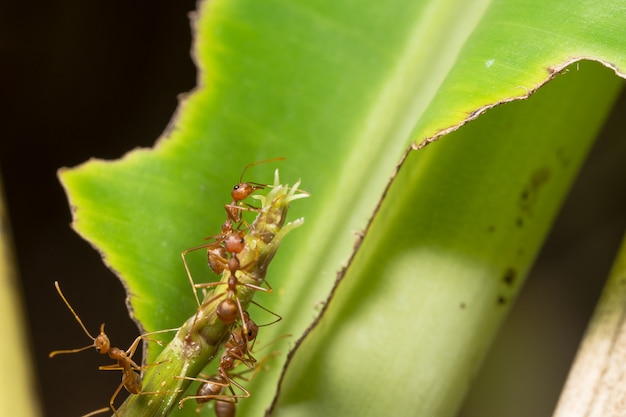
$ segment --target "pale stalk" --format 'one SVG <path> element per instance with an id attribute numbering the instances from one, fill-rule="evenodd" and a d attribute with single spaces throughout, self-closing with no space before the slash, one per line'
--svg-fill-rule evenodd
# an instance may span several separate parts
<path id="1" fill-rule="evenodd" d="M 622 244 L 611 272 L 579 350 L 554 414 L 554 417 L 612 417 L 623 416 L 626 400 L 626 238 Z"/>

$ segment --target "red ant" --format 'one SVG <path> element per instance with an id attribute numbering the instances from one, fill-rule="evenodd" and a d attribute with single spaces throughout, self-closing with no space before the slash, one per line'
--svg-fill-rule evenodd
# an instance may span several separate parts
<path id="1" fill-rule="evenodd" d="M 235 417 L 236 405 L 239 398 L 250 398 L 250 392 L 232 378 L 238 378 L 250 381 L 262 367 L 263 363 L 277 352 L 265 357 L 261 362 L 257 363 L 256 359 L 250 354 L 258 333 L 258 329 L 261 325 L 257 325 L 250 317 L 247 311 L 243 311 L 245 321 L 248 331 L 244 330 L 243 325 L 233 331 L 225 346 L 225 350 L 220 359 L 217 374 L 207 379 L 188 377 L 181 378 L 201 382 L 195 395 L 186 397 L 179 402 L 179 407 L 182 408 L 185 401 L 195 399 L 199 405 L 195 412 L 199 413 L 205 403 L 215 399 L 214 409 L 217 417 Z M 230 373 L 237 365 L 238 360 L 250 369 L 235 374 Z M 253 370 L 252 375 L 244 379 L 242 375 Z M 237 387 L 243 394 L 236 395 L 233 386 Z M 230 395 L 224 392 L 226 388 L 230 389 Z M 272 322 L 261 326 L 267 326 L 276 322 Z"/>
<path id="2" fill-rule="evenodd" d="M 230 375 L 229 372 L 236 367 L 238 360 L 249 368 L 253 369 L 257 361 L 250 353 L 249 343 L 254 343 L 258 334 L 258 326 L 250 317 L 246 310 L 242 314 L 243 319 L 242 326 L 232 331 L 230 337 L 225 346 L 225 350 L 220 359 L 217 375 L 212 376 L 207 379 L 188 377 L 181 378 L 202 382 L 195 395 L 186 397 L 179 402 L 179 408 L 182 408 L 185 401 L 195 399 L 199 405 L 197 412 L 199 413 L 203 405 L 211 400 L 215 399 L 215 412 L 218 417 L 231 417 L 235 415 L 236 403 L 238 398 L 248 398 L 251 394 L 242 385 L 233 380 L 233 377 L 241 377 L 242 373 Z M 233 384 L 244 393 L 237 395 L 232 388 Z M 228 387 L 232 395 L 225 394 L 223 390 Z"/>
<path id="3" fill-rule="evenodd" d="M 242 206 L 242 201 L 244 200 L 257 190 L 263 189 L 269 185 L 252 182 L 243 182 L 243 177 L 248 168 L 254 166 L 273 161 L 285 160 L 284 156 L 268 159 L 247 164 L 241 174 L 239 182 L 234 186 L 231 192 L 231 196 L 233 200 L 231 203 L 224 206 L 228 219 L 227 221 L 238 223 L 242 222 L 242 210 L 248 210 L 257 211 L 257 209 L 250 207 L 246 208 Z"/>
<path id="4" fill-rule="evenodd" d="M 199 307 L 200 303 L 186 258 L 186 255 L 191 252 L 202 249 L 207 249 L 207 260 L 209 265 L 214 272 L 219 275 L 228 267 L 227 255 L 231 253 L 231 259 L 236 254 L 241 252 L 245 246 L 243 231 L 233 229 L 233 222 L 238 223 L 240 228 L 243 220 L 241 210 L 250 210 L 257 211 L 258 209 L 250 207 L 242 207 L 241 202 L 257 190 L 267 187 L 269 185 L 252 182 L 243 182 L 243 176 L 249 167 L 277 160 L 285 160 L 284 156 L 265 160 L 247 164 L 242 172 L 239 182 L 234 187 L 231 193 L 233 200 L 231 203 L 224 206 L 227 213 L 227 219 L 222 226 L 222 232 L 204 239 L 214 239 L 214 242 L 187 249 L 182 252 L 181 255 L 189 280 L 194 290 L 194 295 Z"/>
<path id="5" fill-rule="evenodd" d="M 232 230 L 232 226 L 228 220 L 222 227 L 222 233 L 217 235 L 211 236 L 205 239 L 215 239 L 215 242 L 188 249 L 182 252 L 181 255 L 188 278 L 194 290 L 194 294 L 198 306 L 201 306 L 195 288 L 196 288 L 188 265 L 186 259 L 186 254 L 193 251 L 206 248 L 207 250 L 207 260 L 209 265 L 214 272 L 219 275 L 228 268 L 228 261 L 227 257 L 229 253 L 233 255 L 241 252 L 245 248 L 244 231 L 236 231 Z"/>
<path id="6" fill-rule="evenodd" d="M 221 272 L 226 270 L 230 273 L 227 280 L 223 281 L 207 283 L 195 284 L 187 267 L 188 277 L 193 288 L 197 299 L 196 289 L 201 288 L 218 287 L 216 286 L 227 285 L 227 291 L 217 295 L 204 303 L 208 304 L 223 296 L 225 298 L 216 306 L 216 315 L 224 324 L 229 325 L 235 322 L 239 316 L 241 319 L 245 332 L 247 332 L 246 321 L 243 315 L 243 311 L 237 291 L 238 286 L 246 287 L 257 291 L 272 292 L 271 286 L 265 281 L 267 288 L 249 283 L 241 282 L 236 275 L 238 271 L 245 274 L 246 269 L 255 263 L 256 259 L 242 266 L 237 255 L 242 252 L 245 247 L 245 242 L 243 236 L 243 232 L 233 232 L 226 237 L 223 248 L 226 253 L 230 253 L 230 257 L 227 259 L 223 257 L 219 248 L 215 246 L 208 249 L 208 255 L 209 263 L 215 271 Z M 262 308 L 274 315 L 280 320 L 283 318 L 259 305 Z M 250 301 L 257 305 L 254 301 Z"/>
<path id="7" fill-rule="evenodd" d="M 168 393 L 166 392 L 142 392 L 141 389 L 142 382 L 141 375 L 137 373 L 149 366 L 157 366 L 159 363 L 144 366 L 140 366 L 133 361 L 132 358 L 138 346 L 140 340 L 146 340 L 155 342 L 162 345 L 162 341 L 146 338 L 150 335 L 177 330 L 173 329 L 164 330 L 147 333 L 136 338 L 128 349 L 125 351 L 116 347 L 111 346 L 110 341 L 104 330 L 104 322 L 100 327 L 100 332 L 96 338 L 92 336 L 83 323 L 62 292 L 58 283 L 55 280 L 55 286 L 58 293 L 77 321 L 87 336 L 93 340 L 93 344 L 88 345 L 81 348 L 54 351 L 49 354 L 50 359 L 59 354 L 74 353 L 82 351 L 93 347 L 98 353 L 107 355 L 118 363 L 98 367 L 99 370 L 122 370 L 122 381 L 113 394 L 109 402 L 109 406 L 89 413 L 82 417 L 88 417 L 105 412 L 111 409 L 117 417 L 118 414 L 113 404 L 122 387 L 132 394 L 155 395 Z"/>
<path id="8" fill-rule="evenodd" d="M 224 297 L 219 303 L 216 308 L 216 315 L 225 325 L 230 325 L 240 318 L 246 343 L 250 340 L 247 335 L 250 331 L 248 324 L 250 323 L 249 316 L 246 318 L 247 313 L 243 309 L 237 293 L 237 287 L 241 286 L 249 288 L 253 290 L 267 292 L 272 292 L 271 286 L 265 281 L 269 288 L 265 288 L 260 286 L 249 283 L 242 283 L 236 276 L 236 271 L 241 271 L 245 273 L 246 268 L 256 260 L 245 266 L 241 266 L 236 253 L 233 253 L 228 260 L 220 259 L 220 263 L 226 261 L 226 265 L 221 265 L 225 270 L 227 267 L 230 273 L 226 282 L 222 281 L 216 282 L 196 284 L 192 282 L 194 289 L 203 288 L 216 287 L 222 285 L 227 285 L 227 291 L 217 295 L 205 302 L 205 304 L 209 304 L 219 298 Z M 282 319 L 281 316 L 265 308 L 252 300 L 249 301 L 278 318 L 272 324 Z"/>
<path id="9" fill-rule="evenodd" d="M 249 288 L 253 290 L 267 292 L 272 292 L 271 286 L 267 284 L 269 288 L 265 288 L 251 283 L 240 282 L 236 275 L 238 270 L 242 273 L 256 261 L 255 259 L 243 266 L 239 263 L 238 253 L 242 252 L 245 247 L 243 232 L 232 232 L 223 239 L 224 246 L 213 244 L 208 250 L 208 255 L 209 263 L 216 272 L 222 272 L 228 270 L 230 273 L 226 281 L 197 284 L 194 282 L 186 263 L 185 264 L 189 279 L 199 306 L 198 312 L 202 311 L 202 305 L 207 305 L 223 296 L 225 298 L 218 303 L 215 312 L 220 321 L 229 326 L 236 321 L 238 317 L 241 319 L 244 330 L 247 334 L 247 321 L 244 317 L 241 302 L 238 296 L 237 286 L 241 286 Z M 196 289 L 201 288 L 217 287 L 222 285 L 227 285 L 227 291 L 219 294 L 206 301 L 201 305 L 199 302 Z M 263 309 L 278 317 L 277 322 L 283 318 L 268 310 L 251 300 L 251 302 L 257 305 Z M 220 248 L 223 248 L 226 253 L 231 253 L 228 259 L 222 256 Z M 195 327 L 195 320 L 191 327 Z M 200 315 L 196 314 L 196 320 Z"/>

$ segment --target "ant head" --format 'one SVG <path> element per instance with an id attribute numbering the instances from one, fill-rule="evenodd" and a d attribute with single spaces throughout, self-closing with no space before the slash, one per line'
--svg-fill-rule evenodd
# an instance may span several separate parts
<path id="1" fill-rule="evenodd" d="M 110 341 L 108 337 L 104 331 L 104 322 L 100 329 L 100 333 L 94 340 L 94 347 L 98 353 L 105 354 L 109 353 L 110 347 Z"/>
<path id="2" fill-rule="evenodd" d="M 251 319 L 250 320 L 249 315 L 246 319 L 247 334 L 247 338 L 248 342 L 255 340 L 258 334 L 258 327 L 255 322 Z"/>
<path id="3" fill-rule="evenodd" d="M 261 184 L 251 183 L 243 183 L 241 182 L 234 186 L 231 192 L 231 196 L 235 202 L 241 201 L 245 199 L 257 190 L 265 188 L 265 185 Z"/>
<path id="4" fill-rule="evenodd" d="M 243 177 L 248 168 L 254 166 L 265 163 L 273 161 L 284 160 L 284 157 L 277 157 L 261 161 L 250 163 L 245 166 L 240 177 L 239 183 L 235 185 L 231 193 L 232 198 L 236 202 L 241 201 L 251 195 L 254 191 L 265 188 L 267 185 L 258 183 L 250 182 L 243 182 Z"/>

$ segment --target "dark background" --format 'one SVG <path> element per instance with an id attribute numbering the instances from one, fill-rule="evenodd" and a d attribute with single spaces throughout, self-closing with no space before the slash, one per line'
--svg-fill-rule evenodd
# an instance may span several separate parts
<path id="1" fill-rule="evenodd" d="M 92 157 L 113 159 L 138 146 L 151 146 L 167 125 L 177 105 L 177 95 L 193 89 L 197 73 L 190 57 L 191 39 L 188 12 L 195 8 L 195 1 L 128 2 L 102 1 L 32 3 L 28 2 L 3 2 L 0 6 L 0 71 L 2 83 L 0 166 L 15 245 L 24 307 L 27 314 L 29 345 L 35 365 L 37 387 L 32 400 L 40 400 L 45 416 L 79 416 L 104 406 L 119 383 L 120 373 L 98 371 L 96 366 L 110 362 L 91 351 L 48 359 L 50 350 L 84 346 L 89 342 L 54 291 L 53 281 L 60 280 L 65 293 L 91 332 L 96 333 L 101 322 L 106 321 L 107 331 L 114 344 L 125 349 L 139 332 L 125 312 L 123 287 L 101 261 L 99 255 L 70 229 L 71 214 L 55 172 L 60 167 L 77 165 Z M 626 225 L 626 158 L 625 123 L 626 97 L 624 93 L 571 194 L 525 288 L 501 334 L 462 414 L 468 417 L 549 415 L 555 402 Z M 151 256 L 147 243 L 145 257 Z"/>
<path id="2" fill-rule="evenodd" d="M 137 328 L 129 318 L 124 304 L 125 294 L 121 284 L 103 264 L 98 254 L 69 227 L 71 216 L 64 192 L 56 176 L 57 169 L 82 163 L 92 157 L 113 159 L 138 146 L 151 146 L 164 130 L 178 104 L 177 96 L 195 87 L 196 70 L 191 58 L 191 31 L 188 13 L 196 8 L 194 0 L 154 1 L 87 0 L 47 2 L 9 1 L 0 2 L 0 48 L 2 92 L 0 167 L 11 224 L 28 322 L 29 343 L 36 368 L 37 388 L 32 400 L 40 400 L 46 416 L 78 417 L 105 406 L 120 381 L 121 373 L 98 371 L 97 366 L 111 362 L 92 350 L 48 359 L 51 350 L 84 346 L 90 342 L 57 295 L 52 282 L 59 280 L 64 292 L 91 332 L 96 334 L 103 320 L 113 345 L 126 349 L 138 334 Z M 147 243 L 145 256 L 150 258 L 150 248 Z"/>

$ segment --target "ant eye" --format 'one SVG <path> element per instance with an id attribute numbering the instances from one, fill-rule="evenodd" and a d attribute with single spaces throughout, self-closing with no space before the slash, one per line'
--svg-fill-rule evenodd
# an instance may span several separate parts
<path id="1" fill-rule="evenodd" d="M 233 189 L 234 190 L 238 190 L 240 187 L 240 185 L 238 184 L 234 186 Z"/>

